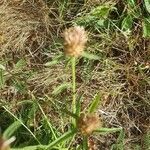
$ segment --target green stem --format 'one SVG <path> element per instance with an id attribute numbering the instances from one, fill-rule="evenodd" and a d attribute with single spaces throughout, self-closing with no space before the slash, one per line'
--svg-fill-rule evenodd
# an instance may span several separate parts
<path id="1" fill-rule="evenodd" d="M 75 72 L 76 60 L 74 56 L 72 59 L 72 93 L 73 91 L 72 95 L 73 93 L 72 98 L 73 98 L 72 103 L 72 108 L 74 115 L 76 112 L 76 73 Z M 73 122 L 74 124 L 74 121 Z"/>
<path id="2" fill-rule="evenodd" d="M 88 150 L 88 137 L 87 136 L 83 136 L 83 150 Z"/>

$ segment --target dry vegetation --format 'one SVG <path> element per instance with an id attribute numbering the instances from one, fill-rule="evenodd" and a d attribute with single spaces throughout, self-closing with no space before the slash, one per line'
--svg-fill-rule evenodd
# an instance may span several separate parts
<path id="1" fill-rule="evenodd" d="M 125 27 L 121 27 L 121 23 L 128 14 L 126 12 L 134 13 L 131 7 L 127 2 L 119 0 L 97 0 L 76 2 L 59 0 L 50 1 L 36 0 L 1 0 L 0 3 L 0 128 L 4 131 L 14 120 L 11 114 L 5 111 L 3 105 L 15 116 L 23 120 L 24 124 L 36 135 L 42 144 L 46 144 L 52 140 L 47 127 L 44 123 L 43 115 L 35 104 L 30 105 L 25 101 L 38 101 L 57 133 L 59 135 L 67 130 L 70 125 L 68 116 L 61 112 L 60 108 L 66 107 L 70 110 L 71 98 L 71 89 L 70 87 L 71 77 L 70 59 L 64 57 L 63 52 L 62 33 L 65 28 L 76 24 L 84 26 L 89 34 L 89 39 L 86 47 L 86 51 L 98 56 L 99 59 L 90 59 L 82 57 L 77 60 L 76 76 L 77 88 L 77 95 L 82 95 L 83 99 L 82 104 L 82 109 L 85 110 L 89 105 L 93 96 L 99 92 L 101 96 L 101 104 L 97 111 L 102 121 L 104 127 L 123 127 L 125 134 L 123 138 L 124 149 L 115 148 L 112 150 L 132 150 L 136 147 L 143 150 L 150 148 L 150 144 L 145 145 L 145 134 L 149 134 L 150 122 L 150 38 L 143 36 L 143 19 L 149 15 L 144 6 L 143 1 L 136 1 L 136 7 L 141 10 L 140 15 L 134 18 L 131 26 L 128 30 L 124 31 Z M 104 136 L 90 136 L 96 145 L 95 149 L 110 150 L 112 145 L 117 141 L 118 133 Z M 15 147 L 20 146 L 34 145 L 36 143 L 28 133 L 24 136 L 26 130 L 21 128 L 16 134 L 17 139 L 14 145 Z M 99 17 L 106 22 L 103 26 L 103 22 L 96 22 L 99 14 L 95 8 L 104 5 L 107 11 L 108 5 L 110 9 L 109 13 L 102 12 Z M 75 146 L 80 144 L 80 135 L 71 146 Z"/>

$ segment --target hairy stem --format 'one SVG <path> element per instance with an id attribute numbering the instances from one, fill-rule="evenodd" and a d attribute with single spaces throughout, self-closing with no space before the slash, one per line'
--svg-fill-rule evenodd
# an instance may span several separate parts
<path id="1" fill-rule="evenodd" d="M 72 99 L 73 97 L 72 102 L 72 110 L 75 115 L 76 112 L 76 76 L 75 69 L 76 63 L 76 59 L 74 56 L 72 59 Z M 73 122 L 74 124 L 74 121 Z"/>

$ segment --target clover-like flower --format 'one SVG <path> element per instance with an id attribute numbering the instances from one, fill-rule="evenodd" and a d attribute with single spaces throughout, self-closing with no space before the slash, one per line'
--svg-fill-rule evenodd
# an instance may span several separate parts
<path id="1" fill-rule="evenodd" d="M 84 50 L 85 46 L 86 43 L 88 38 L 87 39 L 87 34 L 83 27 L 77 26 L 73 27 L 69 27 L 71 28 L 65 30 L 63 34 L 64 40 L 64 42 L 65 54 L 69 56 L 77 57 L 81 55 Z"/>
<path id="2" fill-rule="evenodd" d="M 84 115 L 86 114 L 81 114 L 81 115 L 78 120 L 78 123 L 77 124 L 80 131 L 83 135 L 88 135 L 90 134 L 99 127 L 101 126 L 100 120 L 98 116 L 95 114 L 90 114 Z"/>

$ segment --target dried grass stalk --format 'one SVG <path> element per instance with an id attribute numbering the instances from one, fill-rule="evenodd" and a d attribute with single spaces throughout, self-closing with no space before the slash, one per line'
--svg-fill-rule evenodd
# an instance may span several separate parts
<path id="1" fill-rule="evenodd" d="M 3 0 L 1 1 L 0 2 L 0 56 L 6 53 L 6 52 L 15 51 L 22 51 L 22 52 L 27 50 L 31 51 L 35 51 L 46 46 L 50 32 L 49 30 L 50 20 L 48 14 L 49 16 L 49 10 L 47 6 L 43 0 L 38 0 L 34 1 L 34 0 L 30 1 L 26 0 Z"/>

